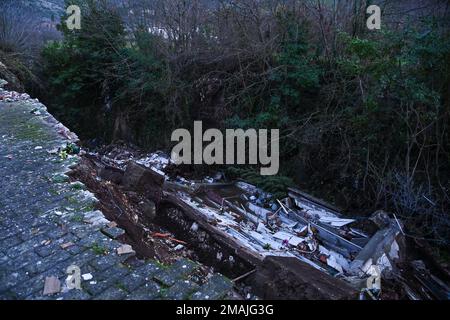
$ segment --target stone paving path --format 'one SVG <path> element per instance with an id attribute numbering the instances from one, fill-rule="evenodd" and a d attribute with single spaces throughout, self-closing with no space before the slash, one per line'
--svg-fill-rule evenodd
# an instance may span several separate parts
<path id="1" fill-rule="evenodd" d="M 124 245 L 113 239 L 125 231 L 117 228 L 110 228 L 102 213 L 94 210 L 96 199 L 79 183 L 69 183 L 66 175 L 79 159 L 75 156 L 64 160 L 49 151 L 67 144 L 70 133 L 49 114 L 43 105 L 32 100 L 0 104 L 0 299 L 128 299 L 139 300 L 162 299 L 221 299 L 229 297 L 232 286 L 231 282 L 217 273 L 201 286 L 196 283 L 194 274 L 199 265 L 189 260 L 181 260 L 170 266 L 164 266 L 154 261 L 140 261 L 132 266 L 123 263 L 128 256 L 119 256 L 116 249 Z M 65 290 L 66 269 L 73 265 L 81 267 L 81 274 L 92 274 L 92 279 L 82 281 L 82 290 Z M 58 277 L 63 291 L 54 295 L 43 295 L 45 279 L 52 276 Z"/>

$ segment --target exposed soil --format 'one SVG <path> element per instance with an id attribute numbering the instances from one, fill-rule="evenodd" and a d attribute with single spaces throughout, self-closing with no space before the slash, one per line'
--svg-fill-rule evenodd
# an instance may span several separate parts
<path id="1" fill-rule="evenodd" d="M 127 232 L 120 240 L 133 246 L 139 258 L 144 259 L 148 258 L 155 259 L 165 264 L 169 264 L 182 257 L 197 261 L 204 265 L 204 273 L 211 272 L 219 272 L 232 279 L 241 276 L 256 268 L 239 257 L 230 249 L 218 243 L 206 232 L 200 228 L 192 228 L 196 224 L 183 214 L 181 210 L 166 203 L 158 204 L 155 218 L 147 217 L 142 209 L 142 203 L 151 198 L 152 192 L 145 194 L 125 190 L 120 184 L 119 176 L 125 174 L 119 170 L 113 174 L 110 167 L 107 173 L 100 158 L 91 156 L 85 155 L 78 166 L 71 173 L 71 179 L 79 181 L 85 184 L 89 191 L 93 193 L 99 201 L 98 209 L 102 211 L 107 219 L 116 223 L 121 228 Z M 238 285 L 242 294 L 247 295 L 251 290 L 244 282 L 244 278 Z M 104 179 L 106 175 L 111 181 Z"/>

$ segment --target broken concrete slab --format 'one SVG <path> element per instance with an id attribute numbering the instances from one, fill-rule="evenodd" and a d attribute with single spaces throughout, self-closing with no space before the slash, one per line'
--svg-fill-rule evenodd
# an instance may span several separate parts
<path id="1" fill-rule="evenodd" d="M 394 222 L 390 226 L 377 232 L 370 240 L 368 244 L 362 249 L 352 262 L 350 266 L 351 272 L 355 274 L 367 274 L 373 264 L 379 266 L 379 271 L 382 272 L 386 269 L 391 271 L 394 267 L 393 262 L 399 258 L 399 246 L 397 241 L 400 231 L 398 227 Z"/>

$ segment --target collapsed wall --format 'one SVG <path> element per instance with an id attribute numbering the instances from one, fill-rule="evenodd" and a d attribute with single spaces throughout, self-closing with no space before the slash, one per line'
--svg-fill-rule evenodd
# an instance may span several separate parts
<path id="1" fill-rule="evenodd" d="M 382 291 L 394 290 L 384 296 L 415 298 L 419 296 L 420 286 L 410 284 L 418 275 L 411 276 L 407 281 L 402 280 L 403 265 L 408 264 L 405 254 L 405 240 L 401 223 L 384 212 L 378 212 L 370 219 L 351 219 L 342 217 L 338 209 L 297 189 L 290 189 L 287 199 L 275 200 L 261 190 L 244 182 L 226 182 L 222 177 L 191 180 L 178 176 L 180 171 L 170 169 L 170 159 L 162 153 L 156 153 L 137 160 L 118 163 L 122 178 L 117 177 L 117 167 L 114 174 L 116 182 L 124 188 L 140 192 L 155 203 L 156 215 L 153 222 L 170 231 L 196 253 L 196 257 L 202 262 L 235 279 L 235 285 L 247 285 L 261 299 L 380 299 Z M 176 171 L 177 176 L 169 176 L 166 172 Z M 436 297 L 443 297 L 446 293 L 438 293 Z M 106 178 L 112 174 L 107 172 L 103 170 Z M 115 160 L 108 159 L 110 166 Z M 380 287 L 383 281 L 385 290 Z"/>

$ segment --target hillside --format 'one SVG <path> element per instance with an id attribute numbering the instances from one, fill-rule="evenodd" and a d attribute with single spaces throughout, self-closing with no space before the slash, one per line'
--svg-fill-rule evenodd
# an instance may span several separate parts
<path id="1" fill-rule="evenodd" d="M 51 19 L 52 17 L 56 17 L 64 11 L 64 0 L 4 0 L 5 2 L 9 2 L 14 3 L 15 6 L 24 8 L 29 11 L 40 15 L 45 18 Z"/>

